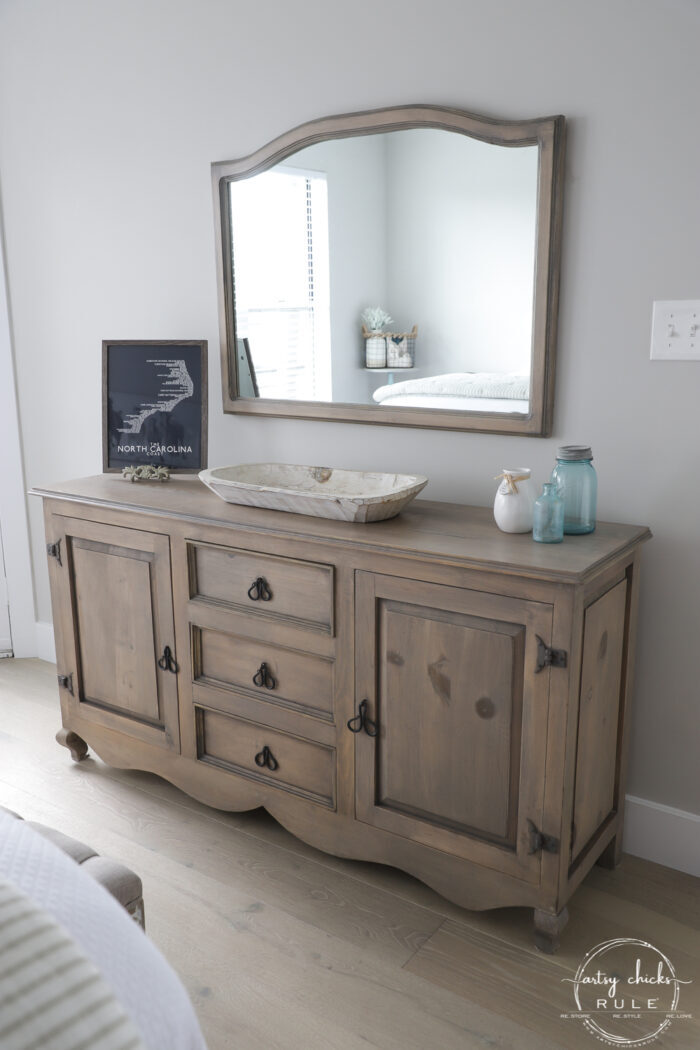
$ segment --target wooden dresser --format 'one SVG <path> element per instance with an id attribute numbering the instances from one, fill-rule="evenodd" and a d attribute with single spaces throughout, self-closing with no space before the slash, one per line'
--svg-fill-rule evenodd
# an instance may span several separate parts
<path id="1" fill-rule="evenodd" d="M 418 501 L 394 521 L 360 525 L 227 505 L 192 477 L 155 485 L 104 475 L 35 490 L 44 500 L 62 716 L 59 739 L 78 761 L 90 746 L 110 765 L 153 771 L 210 806 L 237 811 L 263 806 L 291 832 L 322 850 L 352 858 L 388 863 L 412 873 L 453 901 L 474 910 L 515 904 L 535 908 L 535 941 L 543 950 L 555 950 L 570 895 L 596 860 L 613 866 L 620 854 L 640 545 L 650 534 L 647 528 L 600 523 L 595 533 L 550 546 L 498 532 L 489 509 Z"/>

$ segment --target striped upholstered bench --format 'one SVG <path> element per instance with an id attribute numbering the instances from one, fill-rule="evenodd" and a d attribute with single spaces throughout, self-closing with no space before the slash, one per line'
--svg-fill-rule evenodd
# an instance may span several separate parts
<path id="1" fill-rule="evenodd" d="M 156 947 L 121 905 L 134 906 L 142 894 L 140 882 L 120 864 L 108 870 L 91 851 L 69 840 L 0 810 L 0 1049 L 7 1050 L 189 1050 L 207 1049 L 186 989 Z M 106 870 L 109 893 L 103 884 Z"/>
<path id="2" fill-rule="evenodd" d="M 145 930 L 145 918 L 142 882 L 138 875 L 124 865 L 111 859 L 97 854 L 95 850 L 81 842 L 55 829 L 33 821 L 25 822 L 38 833 L 51 841 L 76 862 L 111 894 L 126 910 L 141 927 Z M 19 814 L 0 806 L 0 811 L 20 819 Z"/>

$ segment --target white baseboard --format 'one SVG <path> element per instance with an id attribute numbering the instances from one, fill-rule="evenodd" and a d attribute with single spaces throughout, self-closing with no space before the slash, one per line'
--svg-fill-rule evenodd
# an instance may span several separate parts
<path id="1" fill-rule="evenodd" d="M 36 650 L 36 656 L 41 659 L 52 663 L 56 663 L 56 655 L 53 626 L 51 622 L 44 622 L 36 621 L 35 626 Z"/>
<path id="2" fill-rule="evenodd" d="M 700 816 L 695 814 L 633 796 L 627 796 L 626 801 L 623 845 L 625 852 L 700 877 Z"/>

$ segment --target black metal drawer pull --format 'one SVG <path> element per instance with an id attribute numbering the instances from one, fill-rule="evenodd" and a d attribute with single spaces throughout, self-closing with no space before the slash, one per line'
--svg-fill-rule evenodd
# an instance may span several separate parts
<path id="1" fill-rule="evenodd" d="M 272 595 L 266 580 L 262 577 L 258 577 L 249 588 L 247 593 L 250 600 L 255 601 L 261 600 L 264 601 L 271 601 Z"/>
<path id="2" fill-rule="evenodd" d="M 368 707 L 368 700 L 364 699 L 359 703 L 358 715 L 348 721 L 346 726 L 354 733 L 358 733 L 363 730 L 371 737 L 376 737 L 378 733 L 378 727 L 376 722 L 370 719 L 367 713 Z"/>
<path id="3" fill-rule="evenodd" d="M 279 764 L 272 754 L 268 746 L 264 746 L 262 750 L 255 755 L 255 763 L 260 767 L 265 767 L 274 772 L 279 768 Z"/>
<path id="4" fill-rule="evenodd" d="M 170 671 L 172 673 L 177 674 L 179 670 L 179 666 L 174 658 L 169 646 L 166 646 L 162 656 L 158 661 L 158 665 L 161 669 Z"/>
<path id="5" fill-rule="evenodd" d="M 270 690 L 276 689 L 276 680 L 269 671 L 267 664 L 263 662 L 253 677 L 252 682 L 258 687 L 264 687 Z"/>

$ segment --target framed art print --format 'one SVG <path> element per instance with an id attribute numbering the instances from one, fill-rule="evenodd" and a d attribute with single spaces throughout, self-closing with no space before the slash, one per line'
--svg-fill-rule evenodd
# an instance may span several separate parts
<path id="1" fill-rule="evenodd" d="M 102 345 L 103 375 L 103 472 L 117 472 L 130 465 L 166 466 L 171 472 L 196 473 L 207 466 L 207 341 L 146 341 L 104 341 Z"/>

